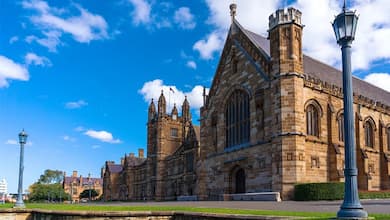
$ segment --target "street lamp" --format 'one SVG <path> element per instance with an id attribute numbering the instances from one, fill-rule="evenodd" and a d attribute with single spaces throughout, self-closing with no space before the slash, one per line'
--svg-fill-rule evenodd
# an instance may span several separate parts
<path id="1" fill-rule="evenodd" d="M 23 200 L 23 172 L 24 168 L 23 164 L 24 154 L 24 146 L 26 143 L 27 138 L 28 136 L 24 129 L 19 133 L 19 142 L 21 147 L 20 150 L 20 156 L 19 173 L 18 192 L 18 196 L 14 208 L 24 208 L 25 206 Z"/>
<path id="2" fill-rule="evenodd" d="M 366 219 L 368 215 L 366 211 L 364 211 L 359 199 L 357 181 L 356 153 L 355 145 L 353 105 L 353 92 L 352 85 L 351 62 L 351 44 L 354 39 L 357 25 L 358 16 L 352 11 L 346 11 L 345 0 L 343 10 L 335 19 L 332 25 L 336 36 L 337 42 L 341 47 L 342 53 L 343 92 L 344 112 L 345 155 L 345 170 L 344 168 L 345 183 L 344 200 L 337 214 L 338 219 Z"/>

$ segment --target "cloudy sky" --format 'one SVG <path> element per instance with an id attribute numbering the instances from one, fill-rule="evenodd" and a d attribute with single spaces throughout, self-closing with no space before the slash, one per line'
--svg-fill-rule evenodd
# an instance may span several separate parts
<path id="1" fill-rule="evenodd" d="M 74 169 L 84 176 L 90 173 L 94 176 L 100 176 L 100 169 L 106 160 L 117 160 L 126 153 L 135 152 L 146 145 L 146 124 L 148 104 L 152 98 L 157 99 L 163 89 L 171 107 L 175 102 L 180 107 L 186 95 L 189 100 L 196 125 L 202 98 L 202 88 L 210 86 L 230 22 L 228 6 L 232 1 L 223 0 L 177 1 L 139 0 L 86 1 L 74 0 L 54 1 L 32 0 L 2 0 L 0 4 L 0 146 L 1 157 L 0 178 L 7 178 L 10 192 L 16 192 L 19 155 L 17 136 L 23 127 L 29 135 L 25 153 L 24 189 L 35 181 L 45 169 L 58 169 L 71 173 Z M 330 23 L 341 9 L 341 1 L 329 0 L 283 0 L 235 0 L 238 6 L 237 19 L 243 26 L 252 31 L 267 36 L 268 16 L 278 8 L 292 6 L 301 10 L 303 14 L 305 53 L 336 67 L 340 67 L 340 51 L 336 43 Z M 353 44 L 353 65 L 354 75 L 390 91 L 390 46 L 387 42 L 390 37 L 390 5 L 387 0 L 356 0 L 348 3 L 349 7 L 357 10 L 360 16 L 357 37 Z M 174 92 L 169 92 L 170 87 Z"/>

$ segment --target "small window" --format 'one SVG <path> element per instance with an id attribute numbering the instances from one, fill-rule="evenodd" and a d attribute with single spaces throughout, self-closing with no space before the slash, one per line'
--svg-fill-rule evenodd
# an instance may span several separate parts
<path id="1" fill-rule="evenodd" d="M 374 131 L 372 123 L 368 120 L 367 120 L 364 125 L 365 137 L 365 145 L 368 147 L 373 148 L 374 146 Z"/>
<path id="2" fill-rule="evenodd" d="M 187 153 L 186 156 L 186 171 L 188 172 L 192 172 L 193 170 L 193 166 L 194 160 L 193 153 Z"/>
<path id="3" fill-rule="evenodd" d="M 344 142 L 344 115 L 342 114 L 341 113 L 338 119 L 338 133 L 339 141 Z"/>
<path id="4" fill-rule="evenodd" d="M 178 137 L 178 129 L 176 128 L 171 128 L 171 137 L 176 137 L 174 138 Z"/>

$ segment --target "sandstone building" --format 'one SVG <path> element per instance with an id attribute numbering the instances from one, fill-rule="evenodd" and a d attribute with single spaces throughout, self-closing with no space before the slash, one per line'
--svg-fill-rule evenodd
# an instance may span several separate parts
<path id="1" fill-rule="evenodd" d="M 98 195 L 95 199 L 99 198 L 103 193 L 103 180 L 100 178 L 94 178 L 89 176 L 87 177 L 83 177 L 82 175 L 78 176 L 77 171 L 73 171 L 72 176 L 68 176 L 64 173 L 63 187 L 64 191 L 70 195 L 71 195 L 71 201 L 75 202 L 79 202 L 80 198 L 79 197 L 81 193 L 85 190 L 94 189 L 98 194 Z"/>
<path id="2" fill-rule="evenodd" d="M 157 116 L 153 105 L 149 108 L 147 157 L 142 165 L 132 168 L 136 174 L 121 183 L 133 189 L 133 199 L 142 199 L 145 194 L 147 199 L 174 199 L 179 195 L 196 195 L 200 200 L 221 199 L 224 194 L 273 191 L 281 193 L 283 198 L 291 198 L 293 187 L 295 183 L 315 182 L 344 181 L 344 150 L 342 73 L 338 70 L 304 54 L 302 48 L 303 26 L 301 22 L 301 12 L 293 8 L 278 10 L 269 17 L 268 37 L 263 37 L 244 28 L 235 18 L 236 6 L 232 3 L 231 8 L 232 22 L 209 93 L 204 95 L 204 105 L 200 110 L 200 138 L 187 138 L 185 124 L 197 134 L 196 127 L 192 125 L 185 114 L 177 121 L 173 120 L 175 112 L 168 116 L 163 108 L 165 101 L 159 101 Z M 358 182 L 360 190 L 390 190 L 390 93 L 357 78 L 353 78 Z M 183 139 L 172 139 L 172 131 L 177 127 L 177 136 Z M 193 185 L 177 186 L 188 181 Z M 122 171 L 120 175 L 131 174 Z M 185 146 L 189 140 L 188 151 Z"/>
<path id="3" fill-rule="evenodd" d="M 192 125 L 192 119 L 190 111 L 190 106 L 186 98 L 182 106 L 182 113 L 180 116 L 175 105 L 169 115 L 166 111 L 166 100 L 163 92 L 158 100 L 157 111 L 153 99 L 150 104 L 148 112 L 147 133 L 148 133 L 147 146 L 147 158 L 144 158 L 144 152 L 141 148 L 137 157 L 133 154 L 127 155 L 121 160 L 121 164 L 115 164 L 111 161 L 107 161 L 103 169 L 104 199 L 107 200 L 173 200 L 182 195 L 194 195 L 196 182 L 195 163 L 198 159 L 199 145 L 199 127 Z"/>

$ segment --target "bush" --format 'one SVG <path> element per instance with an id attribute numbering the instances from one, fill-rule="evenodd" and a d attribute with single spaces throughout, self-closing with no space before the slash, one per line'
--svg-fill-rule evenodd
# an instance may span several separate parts
<path id="1" fill-rule="evenodd" d="M 323 200 L 339 200 L 344 198 L 344 183 L 342 182 L 329 182 L 325 183 L 311 183 L 299 184 L 295 185 L 294 194 L 294 200 L 299 201 Z"/>
<path id="2" fill-rule="evenodd" d="M 379 199 L 390 198 L 390 191 L 359 191 L 359 198 L 362 199 Z"/>

